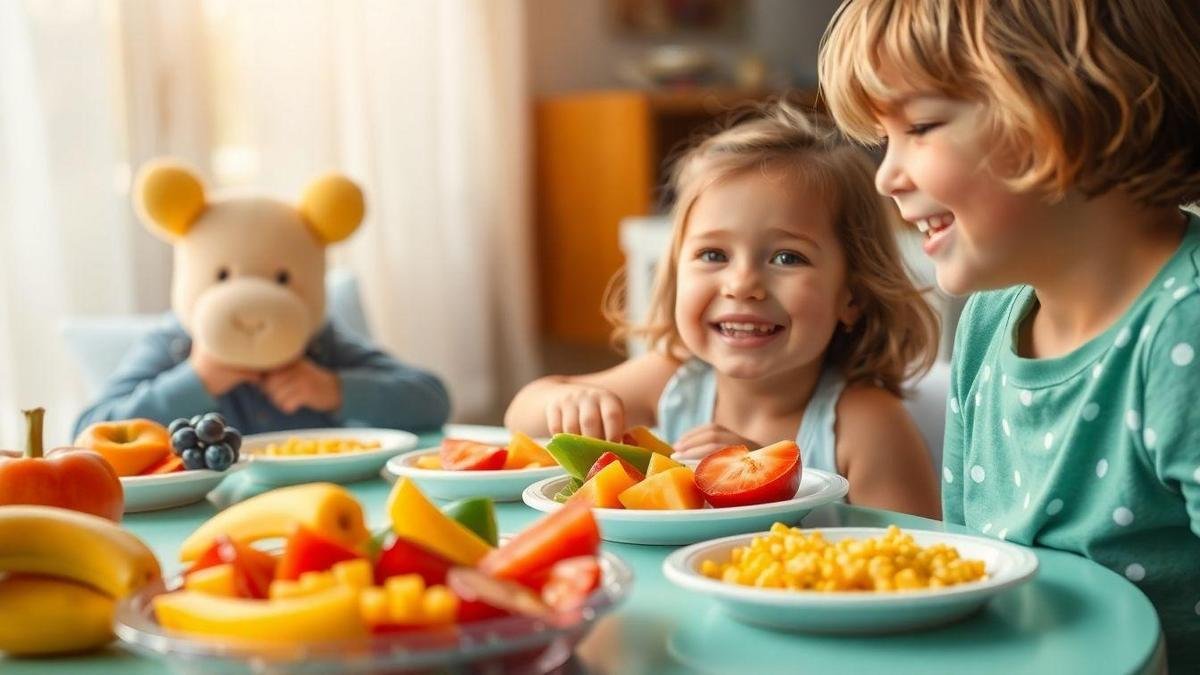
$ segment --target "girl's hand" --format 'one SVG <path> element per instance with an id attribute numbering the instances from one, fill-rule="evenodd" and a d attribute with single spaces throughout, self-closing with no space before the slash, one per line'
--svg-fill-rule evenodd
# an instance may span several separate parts
<path id="1" fill-rule="evenodd" d="M 293 414 L 302 407 L 321 412 L 333 412 L 342 406 L 342 396 L 340 380 L 335 373 L 319 366 L 307 358 L 302 358 L 297 361 L 266 374 L 261 386 L 263 391 L 277 408 L 287 414 Z"/>
<path id="2" fill-rule="evenodd" d="M 197 344 L 193 342 L 193 347 L 188 360 L 206 391 L 215 398 L 221 396 L 242 383 L 260 384 L 262 380 L 262 372 L 229 366 L 217 360 Z"/>
<path id="3" fill-rule="evenodd" d="M 733 445 L 744 445 L 751 450 L 759 449 L 758 444 L 737 434 L 718 424 L 711 423 L 691 430 L 681 436 L 674 445 L 675 451 L 672 457 L 676 459 L 699 459 L 720 450 Z"/>
<path id="4" fill-rule="evenodd" d="M 610 391 L 593 385 L 573 384 L 562 384 L 546 405 L 546 424 L 550 434 L 563 433 L 576 434 L 620 442 L 625 430 L 625 413 L 623 401 Z"/>

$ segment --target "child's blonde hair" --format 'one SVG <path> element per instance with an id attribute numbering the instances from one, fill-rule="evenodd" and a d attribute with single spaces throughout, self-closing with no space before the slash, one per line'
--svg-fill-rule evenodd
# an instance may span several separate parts
<path id="1" fill-rule="evenodd" d="M 1200 13 L 1195 0 L 845 0 L 822 39 L 819 62 L 822 95 L 836 121 L 852 138 L 877 144 L 876 119 L 896 96 L 880 76 L 881 68 L 893 69 L 906 85 L 954 98 L 981 102 L 987 109 L 996 152 L 1015 165 L 1015 173 L 1004 176 L 1016 191 L 1038 190 L 1054 201 L 1072 188 L 1089 197 L 1119 189 L 1144 206 L 1175 206 L 1200 200 L 1200 145 L 1195 138 L 1200 125 Z"/>
<path id="2" fill-rule="evenodd" d="M 850 330 L 838 329 L 826 353 L 826 361 L 841 368 L 848 383 L 869 382 L 901 395 L 904 382 L 928 369 L 936 358 L 939 320 L 903 268 L 894 237 L 898 220 L 892 206 L 875 191 L 872 165 L 863 152 L 843 140 L 831 127 L 813 121 L 798 109 L 783 101 L 753 109 L 750 116 L 733 117 L 730 127 L 700 142 L 674 165 L 670 185 L 676 197 L 671 213 L 673 229 L 668 257 L 659 264 L 646 323 L 635 327 L 624 319 L 624 276 L 615 277 L 605 300 L 606 315 L 616 325 L 615 342 L 627 336 L 644 339 L 650 347 L 677 358 L 688 357 L 674 320 L 678 260 L 688 217 L 699 195 L 713 184 L 743 172 L 782 168 L 797 187 L 828 198 L 833 227 L 847 259 L 847 284 L 862 315 Z"/>

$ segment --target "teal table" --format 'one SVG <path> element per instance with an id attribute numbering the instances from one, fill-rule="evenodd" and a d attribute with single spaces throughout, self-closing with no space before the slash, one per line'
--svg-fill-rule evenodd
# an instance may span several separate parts
<path id="1" fill-rule="evenodd" d="M 675 548 L 606 543 L 605 548 L 626 560 L 637 574 L 632 595 L 617 611 L 601 620 L 577 650 L 564 672 L 637 674 L 642 673 L 963 673 L 1164 673 L 1164 660 L 1159 621 L 1147 598 L 1118 574 L 1069 553 L 1037 549 L 1040 569 L 1035 580 L 992 601 L 983 611 L 961 622 L 938 629 L 896 635 L 839 637 L 783 633 L 743 625 L 727 617 L 713 602 L 670 585 L 659 572 L 663 558 Z M 169 574 L 178 570 L 178 546 L 193 529 L 216 511 L 207 503 L 170 510 L 126 516 L 125 525 L 155 549 Z M 124 675 L 170 672 L 166 662 L 140 658 L 115 646 L 89 657 L 33 661 L 0 661 L 0 674 L 120 673 Z M 911 529 L 967 531 L 922 518 L 838 504 L 815 510 L 801 524 L 810 527 L 856 526 L 882 527 L 892 523 Z M 391 485 L 380 479 L 350 485 L 366 509 L 372 525 L 385 525 L 384 504 Z M 498 505 L 501 531 L 516 532 L 541 515 L 521 503 Z M 436 436 L 421 439 L 436 444 Z"/>

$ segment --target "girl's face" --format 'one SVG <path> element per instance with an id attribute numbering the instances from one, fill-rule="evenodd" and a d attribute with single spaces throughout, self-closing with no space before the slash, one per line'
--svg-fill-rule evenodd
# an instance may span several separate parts
<path id="1" fill-rule="evenodd" d="M 901 95 L 879 121 L 888 148 L 875 177 L 878 192 L 895 199 L 903 218 L 925 232 L 924 249 L 935 265 L 937 281 L 943 290 L 955 294 L 1002 287 L 1029 280 L 1030 266 L 1043 257 L 1038 251 L 1052 221 L 1051 208 L 1034 194 L 1013 192 L 1000 178 L 1005 167 L 992 163 L 988 153 L 985 109 L 982 105 L 901 88 Z"/>
<path id="2" fill-rule="evenodd" d="M 677 265 L 675 322 L 685 348 L 726 376 L 749 380 L 779 375 L 816 363 L 823 355 L 839 322 L 852 324 L 858 315 L 846 282 L 845 258 L 824 201 L 808 190 L 798 189 L 782 170 L 748 170 L 707 187 L 691 207 Z"/>

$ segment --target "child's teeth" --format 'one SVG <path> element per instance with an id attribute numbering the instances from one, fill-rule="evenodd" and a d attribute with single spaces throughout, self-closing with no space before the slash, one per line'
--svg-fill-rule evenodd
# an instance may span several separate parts
<path id="1" fill-rule="evenodd" d="M 925 233 L 930 229 L 930 227 L 928 219 L 920 219 L 916 222 L 916 226 L 920 232 Z"/>
<path id="2" fill-rule="evenodd" d="M 770 325 L 738 322 L 721 322 L 720 327 L 723 332 L 760 333 L 769 333 L 774 330 L 774 326 Z"/>

